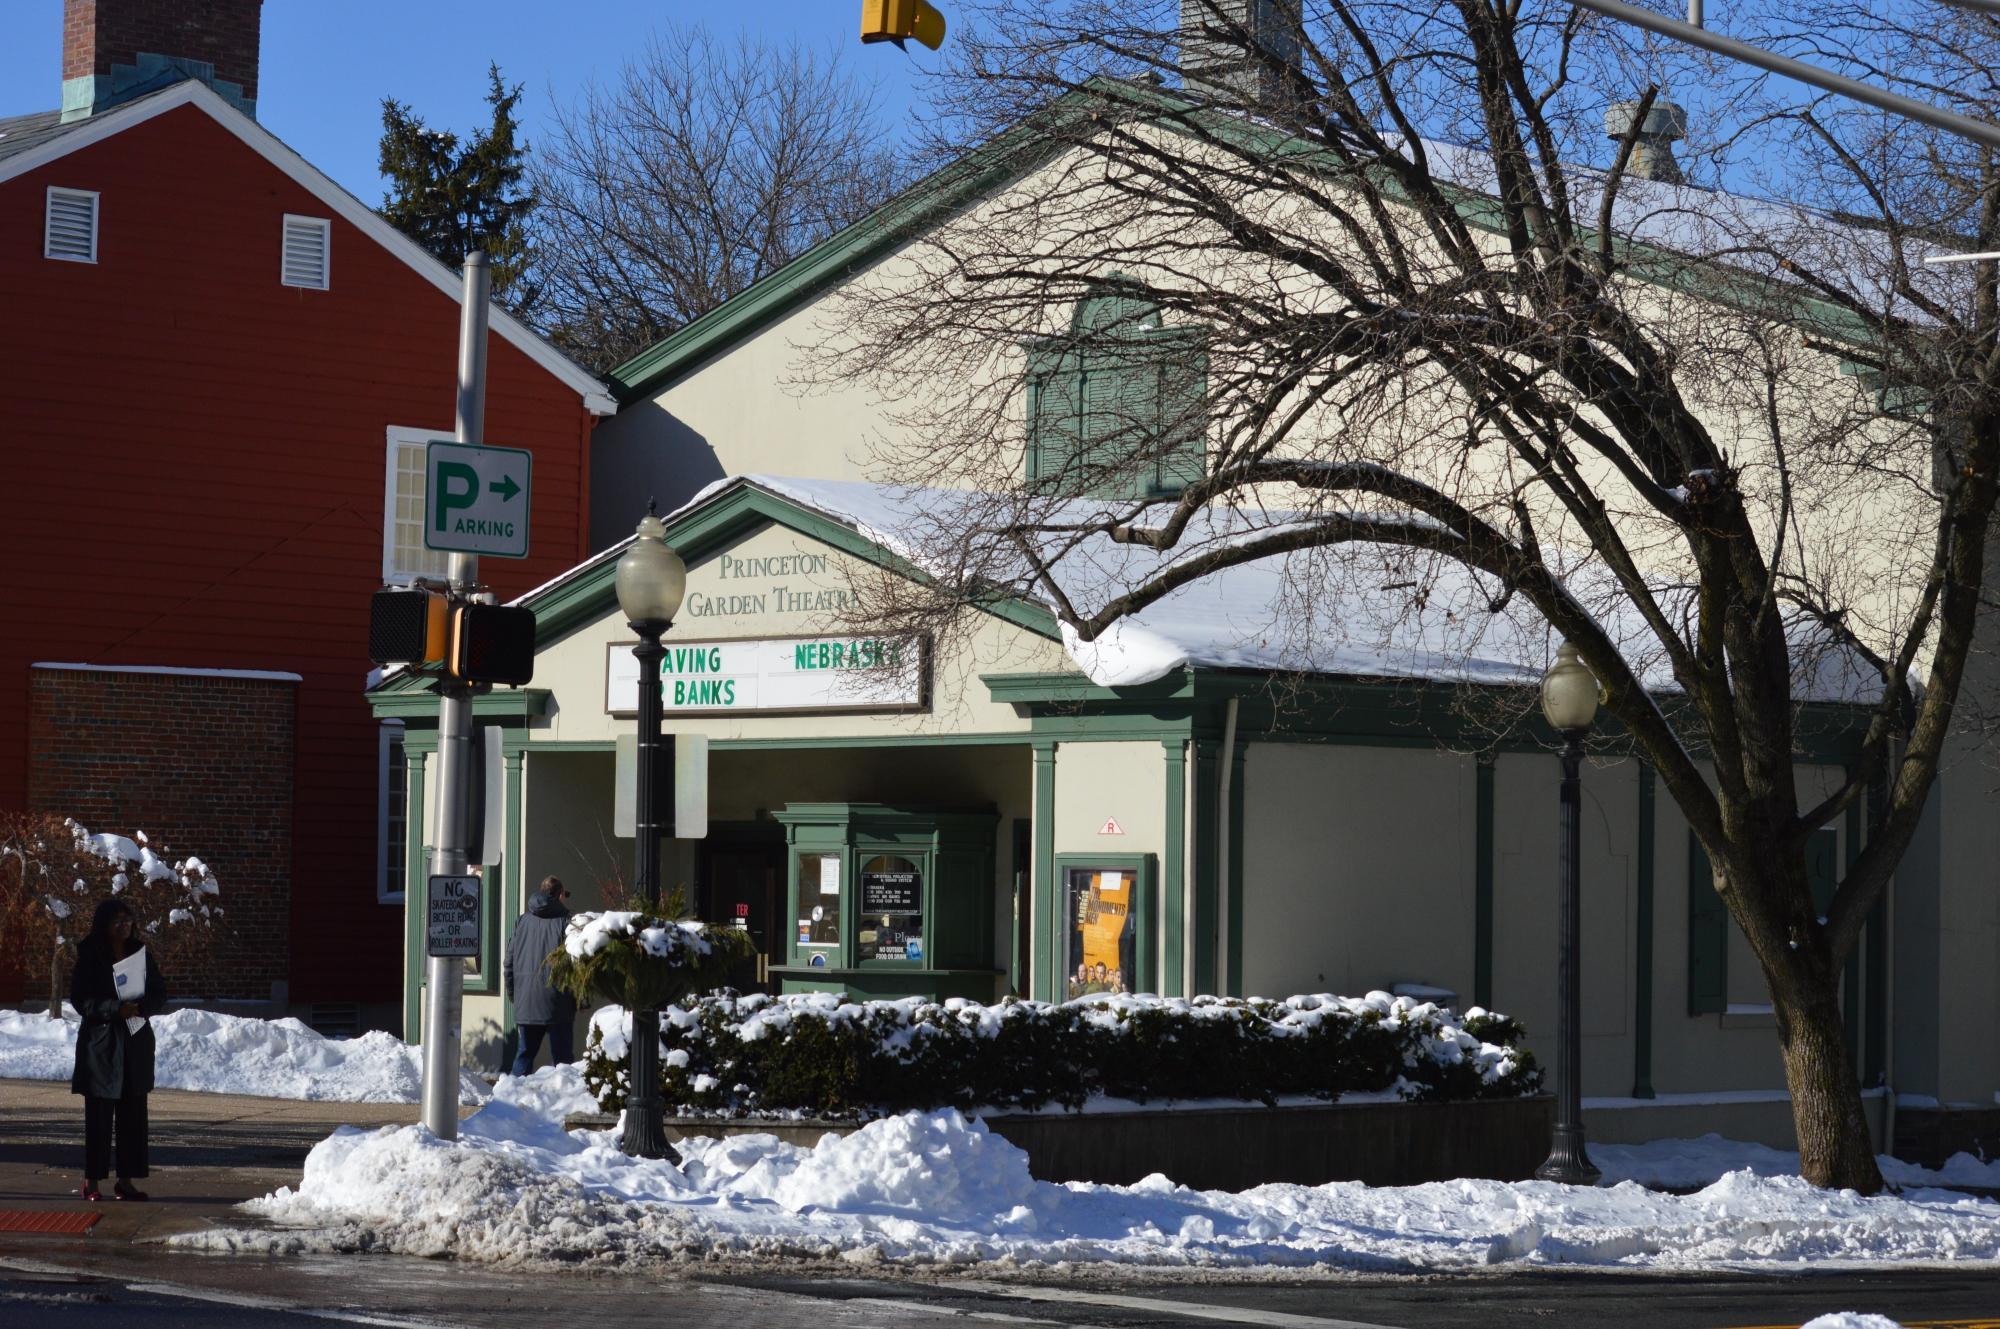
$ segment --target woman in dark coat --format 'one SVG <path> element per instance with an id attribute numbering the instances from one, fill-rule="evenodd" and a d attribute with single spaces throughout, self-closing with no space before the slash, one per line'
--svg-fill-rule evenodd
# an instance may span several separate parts
<path id="1" fill-rule="evenodd" d="M 128 1033 L 127 1019 L 154 1016 L 164 1009 L 167 994 L 159 966 L 147 947 L 144 993 L 134 1001 L 121 998 L 114 979 L 114 962 L 142 948 L 131 909 L 121 900 L 109 899 L 97 906 L 89 936 L 80 944 L 71 979 L 70 1001 L 82 1018 L 71 1085 L 73 1093 L 85 1096 L 85 1159 L 82 1198 L 93 1202 L 102 1198 L 97 1184 L 109 1173 L 115 1125 L 117 1182 L 113 1194 L 120 1200 L 144 1200 L 149 1197 L 131 1183 L 148 1175 L 147 1095 L 154 1083 L 155 1039 L 149 1022 Z"/>

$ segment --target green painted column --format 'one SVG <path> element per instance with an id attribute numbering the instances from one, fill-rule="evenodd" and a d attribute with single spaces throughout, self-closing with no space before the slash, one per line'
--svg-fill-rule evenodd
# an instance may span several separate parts
<path id="1" fill-rule="evenodd" d="M 1846 1038 L 1850 1055 L 1858 1071 L 1864 1070 L 1863 1036 L 1864 996 L 1862 988 L 1863 956 L 1867 949 L 1867 930 L 1850 954 L 1844 969 L 1842 1000 Z M 1845 849 L 1841 874 L 1843 879 L 1861 853 L 1863 807 L 1860 799 L 1848 804 L 1845 817 Z M 1846 774 L 1851 779 L 1854 773 L 1850 769 Z M 1864 1073 L 1863 1085 L 1868 1083 Z"/>
<path id="2" fill-rule="evenodd" d="M 1491 1010 L 1493 1003 L 1495 821 L 1495 758 L 1488 752 L 1477 759 L 1475 771 L 1475 845 L 1473 921 L 1474 932 L 1473 1003 Z"/>
<path id="3" fill-rule="evenodd" d="M 1029 991 L 1042 999 L 1052 1001 L 1060 999 L 1058 980 L 1062 968 L 1057 959 L 1060 885 L 1055 879 L 1054 824 L 1056 743 L 1050 739 L 1033 742 L 1033 878 L 1031 884 L 1033 911 L 1033 938 Z"/>
<path id="4" fill-rule="evenodd" d="M 1162 961 L 1159 979 L 1160 994 L 1171 996 L 1184 995 L 1185 879 L 1187 741 L 1179 737 L 1162 740 L 1165 753 L 1164 804 L 1165 843 L 1163 852 L 1161 930 Z"/>
<path id="5" fill-rule="evenodd" d="M 1231 756 L 1230 797 L 1227 812 L 1229 819 L 1229 851 L 1223 886 L 1223 904 L 1227 921 L 1227 990 L 1232 997 L 1245 995 L 1242 977 L 1243 951 L 1243 884 L 1246 748 L 1240 741 Z"/>
<path id="6" fill-rule="evenodd" d="M 1655 773 L 1650 764 L 1641 761 L 1638 774 L 1638 820 L 1636 886 L 1635 973 L 1635 1024 L 1633 1097 L 1647 1100 L 1655 1097 L 1652 1074 L 1655 876 Z"/>
<path id="7" fill-rule="evenodd" d="M 404 1025 L 405 1041 L 415 1043 L 420 1039 L 422 1024 L 422 979 L 425 943 L 424 926 L 427 892 L 427 867 L 423 836 L 427 753 L 413 749 L 406 740 L 405 753 L 407 775 L 405 909 L 405 980 Z"/>
<path id="8" fill-rule="evenodd" d="M 526 897 L 522 852 L 523 840 L 522 810 L 525 750 L 509 736 L 503 752 L 504 776 L 504 825 L 500 888 L 497 904 L 501 928 L 499 955 L 495 961 L 502 976 L 514 929 Z M 512 991 L 503 987 L 503 1047 L 510 1060 L 515 1027 Z"/>
<path id="9" fill-rule="evenodd" d="M 1192 934 L 1192 971 L 1187 977 L 1188 995 L 1216 993 L 1219 913 L 1219 866 L 1218 805 L 1220 790 L 1220 741 L 1212 738 L 1194 739 L 1193 860 L 1194 893 L 1191 918 L 1185 921 Z"/>
<path id="10" fill-rule="evenodd" d="M 1886 1057 L 1888 1038 L 1888 935 L 1887 914 L 1890 893 L 1895 889 L 1894 878 L 1871 912 L 1866 927 L 1863 944 L 1866 964 L 1864 1049 L 1862 1068 L 1864 1087 L 1886 1083 L 1887 1075 Z M 1868 822 L 1872 824 L 1881 811 L 1882 786 L 1878 780 L 1868 790 Z"/>

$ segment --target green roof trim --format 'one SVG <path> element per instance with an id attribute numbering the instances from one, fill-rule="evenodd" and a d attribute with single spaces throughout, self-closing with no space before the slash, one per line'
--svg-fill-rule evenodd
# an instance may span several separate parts
<path id="1" fill-rule="evenodd" d="M 1024 176 L 1068 146 L 1043 132 L 1050 120 L 1100 119 L 1108 105 L 1120 105 L 1167 129 L 1208 138 L 1224 147 L 1310 168 L 1334 164 L 1326 148 L 1271 126 L 1248 122 L 1183 101 L 1173 91 L 1101 77 L 1053 101 L 1047 108 L 914 184 L 874 212 L 848 226 L 611 371 L 607 377 L 621 405 L 642 400 L 714 356 L 781 319 L 913 237 L 931 223 Z M 1627 275 L 1657 286 L 1745 308 L 1765 310 L 1769 302 L 1742 288 L 1769 285 L 1764 278 L 1647 243 L 1615 238 L 1629 265 Z M 1802 289 L 1786 292 L 1794 319 L 1851 344 L 1863 345 L 1869 331 L 1854 314 Z M 1499 235 L 1506 231 L 1496 200 L 1440 177 L 1438 184 L 1470 225 Z M 1595 244 L 1595 227 L 1579 224 L 1579 241 Z"/>
<path id="2" fill-rule="evenodd" d="M 919 581 L 928 581 L 928 574 L 854 528 L 760 486 L 743 477 L 667 521 L 666 540 L 690 565 L 766 524 L 782 526 L 859 559 Z M 616 603 L 614 579 L 622 544 L 579 565 L 568 574 L 516 601 L 537 613 L 537 652 L 610 612 Z M 406 718 L 434 714 L 436 702 L 428 677 L 405 669 L 369 690 L 367 697 L 379 718 Z M 1048 609 L 1007 595 L 978 607 L 1010 624 L 1052 640 L 1061 639 L 1054 615 Z M 550 694 L 542 688 L 494 691 L 475 700 L 475 715 L 546 715 Z"/>

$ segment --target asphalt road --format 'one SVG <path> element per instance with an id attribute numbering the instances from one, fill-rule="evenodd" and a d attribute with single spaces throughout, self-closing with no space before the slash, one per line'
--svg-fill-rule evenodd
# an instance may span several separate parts
<path id="1" fill-rule="evenodd" d="M 1634 1329 L 1744 1329 L 1795 1325 L 1834 1310 L 1871 1310 L 1908 1324 L 2000 1327 L 2000 1272 L 1929 1271 L 1761 1276 L 1673 1276 L 1554 1273 L 1438 1278 L 1173 1283 L 1083 1276 L 1071 1281 L 830 1276 L 715 1269 L 686 1274 L 654 1270 L 516 1272 L 391 1256 L 230 1257 L 175 1254 L 149 1246 L 84 1248 L 65 1241 L 38 1249 L 11 1238 L 0 1246 L 0 1327 L 100 1329 L 370 1324 L 400 1329 L 519 1329 L 588 1324 L 594 1329 L 711 1325 L 737 1329 L 934 1329 L 946 1323 L 1071 1326 L 1101 1329 L 1182 1329 L 1205 1325 L 1269 1326 L 1275 1329 L 1431 1329 L 1438 1326 L 1535 1326 Z"/>
<path id="2" fill-rule="evenodd" d="M 518 1271 L 386 1255 L 254 1257 L 169 1251 L 158 1239 L 213 1223 L 250 1224 L 233 1202 L 296 1181 L 306 1149 L 340 1122 L 365 1126 L 414 1118 L 415 1108 L 296 1103 L 165 1092 L 154 1095 L 156 1174 L 151 1205 L 103 1205 L 103 1222 L 83 1238 L 0 1233 L 0 1329 L 254 1329 L 347 1323 L 401 1329 L 655 1329 L 662 1324 L 750 1329 L 937 1329 L 942 1325 L 1040 1325 L 1127 1329 L 1244 1325 L 1283 1329 L 1437 1329 L 1444 1326 L 1548 1326 L 1552 1329 L 1789 1329 L 1830 1310 L 1872 1311 L 1911 1325 L 2000 1326 L 2000 1272 L 1953 1269 L 1770 1276 L 1612 1274 L 1598 1271 L 1414 1277 L 1245 1278 L 1074 1272 L 1062 1276 L 881 1270 L 873 1267 L 739 1265 Z M 0 1208 L 74 1208 L 76 1109 L 63 1084 L 0 1083 Z"/>

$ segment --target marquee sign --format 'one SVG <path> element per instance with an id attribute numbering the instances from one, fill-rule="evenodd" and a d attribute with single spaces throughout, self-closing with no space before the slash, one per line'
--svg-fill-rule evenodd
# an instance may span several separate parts
<path id="1" fill-rule="evenodd" d="M 661 667 L 663 715 L 747 712 L 890 711 L 921 709 L 926 703 L 927 653 L 921 643 L 867 638 L 823 637 L 677 641 L 670 635 L 662 641 L 665 652 Z M 637 711 L 639 666 L 628 641 L 607 644 L 606 711 L 626 716 Z"/>

